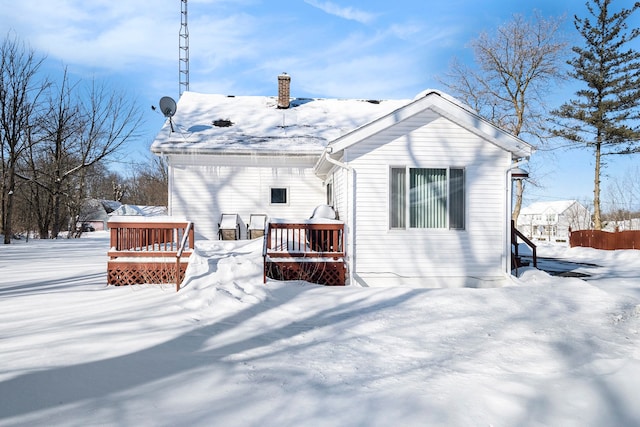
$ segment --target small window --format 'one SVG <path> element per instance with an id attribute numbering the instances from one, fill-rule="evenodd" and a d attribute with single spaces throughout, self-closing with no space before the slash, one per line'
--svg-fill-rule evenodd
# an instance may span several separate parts
<path id="1" fill-rule="evenodd" d="M 327 197 L 326 204 L 330 206 L 333 206 L 334 202 L 333 199 L 333 184 L 331 183 L 327 183 L 326 188 L 326 195 Z"/>
<path id="2" fill-rule="evenodd" d="M 273 204 L 287 204 L 288 202 L 287 188 L 271 188 L 271 199 L 270 203 Z"/>

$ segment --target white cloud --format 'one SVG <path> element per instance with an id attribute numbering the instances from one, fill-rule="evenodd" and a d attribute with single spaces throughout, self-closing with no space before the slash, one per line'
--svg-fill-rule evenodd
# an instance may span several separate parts
<path id="1" fill-rule="evenodd" d="M 46 2 L 27 0 L 11 9 L 10 23 L 17 34 L 35 49 L 47 55 L 52 59 L 59 59 L 68 64 L 122 71 L 133 66 L 166 60 L 168 55 L 175 56 L 179 23 L 179 11 L 165 0 L 160 4 L 151 0 L 138 1 L 136 6 L 129 2 L 97 1 L 88 3 L 84 1 Z M 147 10 L 144 14 L 140 14 L 140 8 Z"/>
<path id="2" fill-rule="evenodd" d="M 384 17 L 321 0 L 305 0 L 306 4 L 354 22 L 376 22 L 376 26 L 346 28 L 336 31 L 327 27 L 325 20 L 306 21 L 296 10 L 281 13 L 269 8 L 262 14 L 257 7 L 240 8 L 226 0 L 195 0 L 189 9 L 190 51 L 190 89 L 194 91 L 254 95 L 275 93 L 275 76 L 284 70 L 294 76 L 294 86 L 305 96 L 370 97 L 411 97 L 422 87 L 421 80 L 428 75 L 420 58 L 432 56 L 452 39 L 451 28 L 429 27 L 419 20 L 406 19 L 384 23 Z M 139 92 L 167 92 L 178 88 L 178 34 L 180 26 L 180 5 L 172 0 L 139 0 L 132 2 L 65 0 L 55 6 L 50 1 L 37 6 L 38 0 L 25 0 L 11 9 L 9 19 L 0 23 L 0 30 L 4 30 L 10 21 L 20 37 L 51 59 L 60 60 L 74 72 L 105 75 L 116 74 Z M 243 4 L 255 4 L 255 0 L 242 0 Z M 215 8 L 202 6 L 208 3 L 215 3 Z"/>
<path id="3" fill-rule="evenodd" d="M 344 19 L 351 20 L 365 24 L 369 23 L 375 19 L 375 15 L 371 13 L 350 7 L 342 7 L 329 1 L 309 0 L 304 0 L 306 3 L 327 13 Z"/>

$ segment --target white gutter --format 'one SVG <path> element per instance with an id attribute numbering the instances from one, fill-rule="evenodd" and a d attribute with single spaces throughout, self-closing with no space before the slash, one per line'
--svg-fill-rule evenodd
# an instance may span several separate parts
<path id="1" fill-rule="evenodd" d="M 350 252 L 347 257 L 347 261 L 349 274 L 349 283 L 354 284 L 354 278 L 356 261 L 355 240 L 355 205 L 355 170 L 347 164 L 334 159 L 330 157 L 330 152 L 325 152 L 325 158 L 328 162 L 345 170 L 351 172 L 352 185 L 347 185 L 347 205 L 349 198 L 349 189 L 351 189 L 352 206 L 349 213 L 349 218 L 350 230 L 345 230 L 349 243 L 348 248 Z"/>

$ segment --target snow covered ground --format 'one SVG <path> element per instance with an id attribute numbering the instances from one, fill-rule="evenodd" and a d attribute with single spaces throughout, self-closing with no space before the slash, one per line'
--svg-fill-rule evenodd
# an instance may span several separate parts
<path id="1" fill-rule="evenodd" d="M 540 246 L 541 264 L 561 270 L 576 268 L 588 278 L 558 277 L 528 268 L 508 287 L 488 289 L 332 288 L 297 282 L 262 282 L 261 242 L 253 241 L 200 243 L 183 290 L 176 294 L 173 286 L 106 287 L 107 233 L 95 232 L 77 240 L 19 241 L 0 249 L 0 425 L 281 426 L 640 426 L 640 251 L 602 251 L 554 246 Z"/>

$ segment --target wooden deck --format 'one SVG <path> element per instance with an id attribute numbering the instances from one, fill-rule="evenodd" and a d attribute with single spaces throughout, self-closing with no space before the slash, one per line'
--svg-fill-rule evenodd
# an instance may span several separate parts
<path id="1" fill-rule="evenodd" d="M 120 218 L 111 220 L 108 224 L 110 231 L 110 248 L 108 252 L 107 281 L 109 285 L 158 284 L 176 284 L 176 290 L 179 290 L 184 277 L 189 257 L 194 249 L 194 228 L 192 222 L 147 218 Z"/>
<path id="2" fill-rule="evenodd" d="M 264 283 L 268 277 L 279 280 L 303 280 L 315 283 L 332 286 L 344 286 L 346 281 L 346 268 L 344 248 L 344 225 L 341 221 L 333 220 L 310 220 L 295 223 L 273 220 L 267 224 L 263 250 L 264 266 Z"/>

